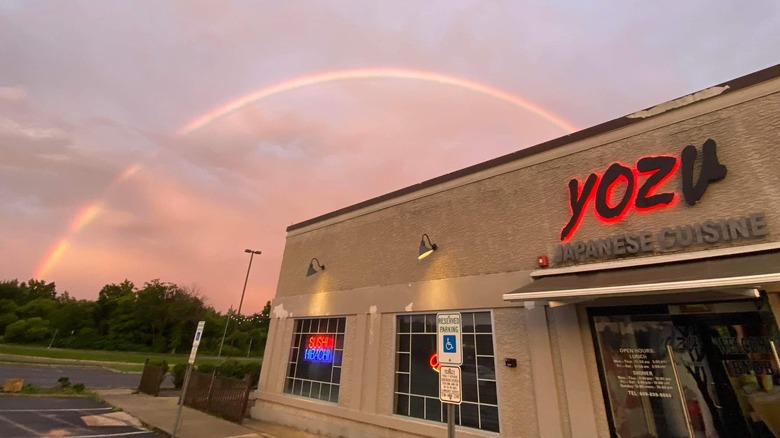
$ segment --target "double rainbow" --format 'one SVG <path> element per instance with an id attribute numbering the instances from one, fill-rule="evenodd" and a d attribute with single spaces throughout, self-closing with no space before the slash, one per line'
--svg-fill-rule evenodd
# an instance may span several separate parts
<path id="1" fill-rule="evenodd" d="M 220 105 L 193 119 L 177 130 L 177 135 L 185 136 L 223 117 L 251 104 L 274 95 L 307 87 L 336 82 L 357 80 L 386 79 L 413 80 L 446 85 L 468 90 L 489 96 L 530 112 L 538 116 L 567 133 L 573 132 L 577 129 L 570 123 L 553 113 L 517 95 L 486 84 L 455 76 L 435 72 L 396 68 L 363 68 L 322 72 L 295 78 L 261 88 Z M 81 231 L 98 217 L 103 207 L 103 200 L 111 189 L 130 178 L 141 169 L 141 163 L 136 162 L 121 171 L 103 192 L 101 198 L 82 207 L 71 220 L 66 233 L 52 245 L 39 262 L 35 270 L 34 278 L 42 279 L 62 257 L 75 235 Z"/>

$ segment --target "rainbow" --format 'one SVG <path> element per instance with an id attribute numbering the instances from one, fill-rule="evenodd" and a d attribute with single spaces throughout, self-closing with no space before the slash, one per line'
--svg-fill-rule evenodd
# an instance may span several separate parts
<path id="1" fill-rule="evenodd" d="M 435 72 L 397 68 L 361 68 L 321 72 L 302 76 L 264 87 L 234 99 L 216 107 L 196 117 L 177 130 L 177 135 L 185 136 L 225 116 L 260 100 L 282 93 L 308 87 L 335 82 L 356 80 L 387 79 L 414 80 L 457 87 L 486 95 L 520 108 L 539 116 L 566 133 L 574 132 L 576 128 L 569 122 L 549 111 L 519 96 L 498 88 L 468 79 Z M 35 270 L 35 278 L 42 279 L 62 257 L 74 236 L 95 220 L 103 209 L 103 200 L 111 189 L 136 174 L 141 168 L 141 163 L 133 163 L 119 173 L 104 191 L 102 196 L 97 200 L 82 207 L 71 220 L 67 232 L 52 245 L 39 262 Z"/>
<path id="2" fill-rule="evenodd" d="M 66 233 L 52 245 L 39 262 L 35 270 L 34 278 L 42 279 L 60 259 L 67 249 L 72 238 L 80 231 L 92 222 L 100 213 L 103 209 L 103 202 L 98 200 L 81 207 L 71 220 Z M 140 163 L 134 163 L 121 171 L 112 181 L 103 192 L 103 196 L 98 199 L 103 199 L 109 191 L 137 173 L 141 168 Z"/>
<path id="3" fill-rule="evenodd" d="M 573 132 L 577 129 L 570 123 L 551 112 L 519 96 L 494 87 L 467 79 L 439 73 L 426 71 L 395 68 L 365 68 L 322 72 L 303 76 L 265 87 L 249 93 L 221 105 L 195 118 L 179 129 L 178 134 L 183 136 L 201 128 L 220 118 L 262 99 L 278 94 L 306 87 L 341 81 L 375 79 L 401 79 L 437 83 L 461 88 L 484 94 L 506 102 L 531 112 L 543 118 L 567 133 Z"/>

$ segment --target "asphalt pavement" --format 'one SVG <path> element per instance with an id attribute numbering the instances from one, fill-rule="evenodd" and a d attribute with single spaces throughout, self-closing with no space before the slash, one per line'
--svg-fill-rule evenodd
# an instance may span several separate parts
<path id="1" fill-rule="evenodd" d="M 141 373 L 123 373 L 96 366 L 73 366 L 8 363 L 0 363 L 0 383 L 11 378 L 25 378 L 25 384 L 30 384 L 44 388 L 56 386 L 60 377 L 68 377 L 71 384 L 83 383 L 88 388 L 137 388 L 140 381 Z"/>
<path id="2" fill-rule="evenodd" d="M 121 437 L 150 438 L 162 436 L 142 426 L 139 421 L 122 412 L 116 412 L 111 406 L 86 397 L 50 397 L 7 395 L 0 395 L 0 437 L 7 438 L 58 437 L 80 438 L 93 437 Z"/>

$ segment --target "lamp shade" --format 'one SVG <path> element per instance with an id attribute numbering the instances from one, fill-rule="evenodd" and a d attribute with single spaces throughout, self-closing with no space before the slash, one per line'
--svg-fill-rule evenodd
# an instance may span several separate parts
<path id="1" fill-rule="evenodd" d="M 308 267 L 308 269 L 306 275 L 307 277 L 316 274 L 316 273 L 325 269 L 325 265 L 321 264 L 317 258 L 312 258 Z M 315 269 L 315 260 L 317 266 L 319 270 Z"/>
<path id="2" fill-rule="evenodd" d="M 426 233 L 422 236 L 418 253 L 418 261 L 426 257 L 439 248 L 435 243 L 431 243 L 429 236 Z M 425 238 L 429 239 L 428 240 L 428 244 L 426 244 Z"/>

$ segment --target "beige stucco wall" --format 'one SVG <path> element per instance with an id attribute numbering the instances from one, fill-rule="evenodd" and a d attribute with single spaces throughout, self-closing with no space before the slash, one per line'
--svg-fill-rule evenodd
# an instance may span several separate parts
<path id="1" fill-rule="evenodd" d="M 674 207 L 656 210 L 650 214 L 629 213 L 623 221 L 607 226 L 587 214 L 573 240 L 594 239 L 627 232 L 656 231 L 669 224 L 682 225 L 706 219 L 719 219 L 756 211 L 766 211 L 770 229 L 778 230 L 780 206 L 780 173 L 774 168 L 780 160 L 777 136 L 780 125 L 780 94 L 775 93 L 732 106 L 603 144 L 593 139 L 586 143 L 560 148 L 557 153 L 566 155 L 496 176 L 355 217 L 347 221 L 313 225 L 290 233 L 287 240 L 276 299 L 328 291 L 345 291 L 378 286 L 519 271 L 533 269 L 537 254 L 552 254 L 559 241 L 560 230 L 569 219 L 567 183 L 573 177 L 584 179 L 591 171 L 602 172 L 613 162 L 635 163 L 640 157 L 659 154 L 679 156 L 684 146 L 691 144 L 699 146 L 709 137 L 717 141 L 719 161 L 728 167 L 728 176 L 722 181 L 711 184 L 701 201 L 693 208 L 680 201 Z M 427 232 L 440 247 L 435 256 L 419 263 L 416 254 L 421 234 Z M 328 267 L 314 279 L 303 275 L 312 257 L 316 257 Z M 680 192 L 681 179 L 679 171 L 662 187 Z M 519 166 L 540 157 L 532 157 L 515 164 Z M 747 242 L 724 243 L 741 246 Z M 703 246 L 687 250 L 712 248 Z"/>
<path id="2" fill-rule="evenodd" d="M 553 253 L 569 214 L 567 184 L 570 178 L 584 179 L 591 171 L 602 172 L 613 162 L 632 164 L 645 155 L 679 155 L 684 146 L 694 144 L 699 148 L 708 137 L 717 141 L 719 161 L 729 168 L 726 179 L 712 184 L 695 208 L 682 203 L 644 215 L 631 211 L 623 221 L 606 226 L 587 213 L 573 240 L 600 238 L 629 232 L 656 231 L 663 227 L 765 212 L 771 234 L 759 240 L 721 243 L 721 247 L 776 241 L 780 235 L 780 149 L 777 145 L 780 128 L 780 79 L 725 95 L 604 134 L 410 194 L 296 230 L 288 233 L 266 354 L 253 416 L 336 436 L 442 436 L 443 425 L 392 415 L 394 372 L 394 320 L 396 312 L 493 309 L 501 431 L 504 436 L 538 436 L 540 430 L 559 430 L 562 436 L 607 435 L 608 431 L 590 332 L 582 306 L 574 314 L 547 309 L 548 321 L 529 326 L 523 303 L 504 303 L 501 295 L 528 283 L 538 255 Z M 294 317 L 344 315 L 348 317 L 341 395 L 338 405 L 282 395 Z M 546 397 L 555 412 L 557 427 L 538 415 L 539 379 L 549 382 L 555 397 Z M 421 234 L 427 232 L 440 249 L 422 262 L 415 259 Z M 304 273 L 312 256 L 326 265 L 326 270 L 308 278 Z M 551 367 L 531 374 L 532 362 L 548 355 Z M 681 183 L 679 171 L 662 188 L 680 193 Z M 580 373 L 585 399 L 566 390 L 580 383 L 571 375 Z M 537 330 L 544 330 L 549 342 L 528 342 Z M 513 369 L 503 367 L 503 357 L 517 357 L 519 366 Z M 482 436 L 491 434 L 463 428 L 458 436 Z M 718 247 L 710 245 L 686 249 L 703 250 Z M 571 360 L 571 346 L 578 350 Z"/>

